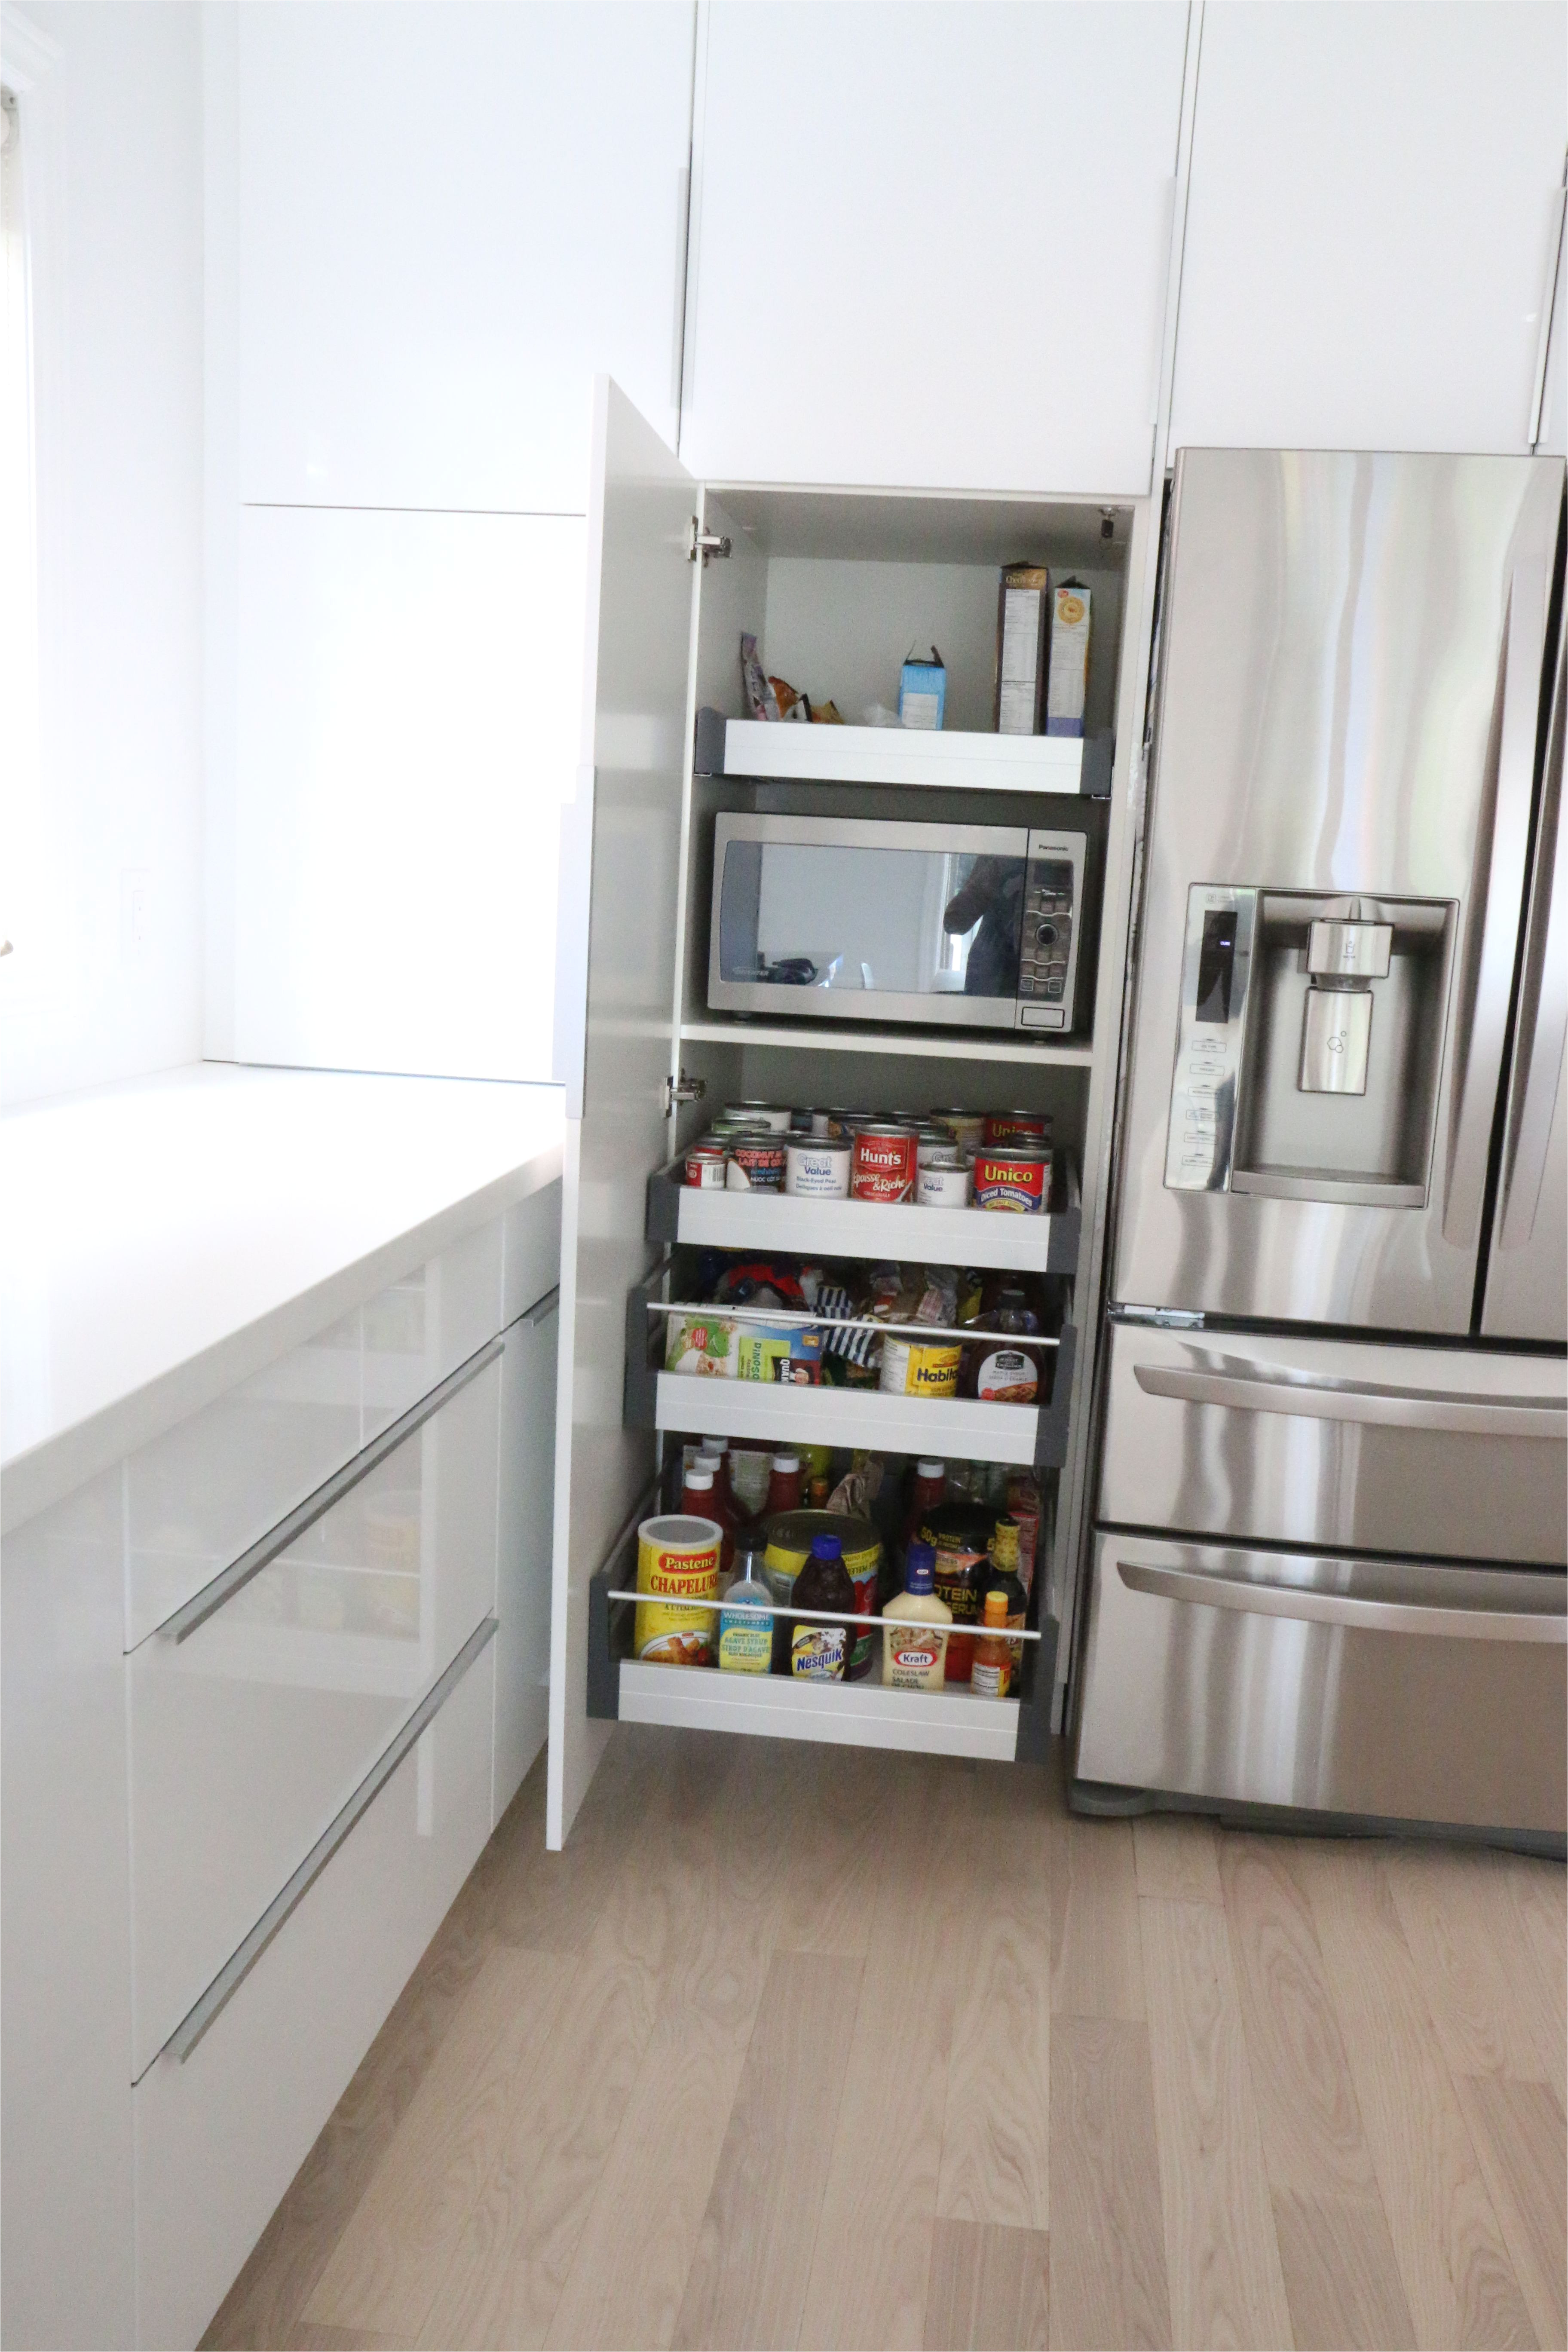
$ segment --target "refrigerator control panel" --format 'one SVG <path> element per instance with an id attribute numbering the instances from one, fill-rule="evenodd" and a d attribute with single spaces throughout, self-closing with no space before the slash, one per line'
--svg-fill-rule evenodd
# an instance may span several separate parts
<path id="1" fill-rule="evenodd" d="M 1229 1189 L 1235 1134 L 1237 1095 L 1249 989 L 1258 893 L 1255 888 L 1194 883 L 1188 892 L 1178 1032 L 1171 1098 L 1164 1179 L 1166 1188 L 1210 1192 Z"/>

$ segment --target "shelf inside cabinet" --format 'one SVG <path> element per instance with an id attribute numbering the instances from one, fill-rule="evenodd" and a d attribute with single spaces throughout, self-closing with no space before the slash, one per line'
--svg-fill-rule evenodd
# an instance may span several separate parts
<path id="1" fill-rule="evenodd" d="M 746 1675 L 626 1661 L 619 1664 L 618 1714 L 622 1721 L 753 1733 L 763 1736 L 1013 1761 L 1017 1752 L 1020 1700 L 981 1698 L 962 1686 L 942 1694 L 896 1691 L 869 1681 L 818 1685 L 772 1675 Z"/>
<path id="2" fill-rule="evenodd" d="M 829 1022 L 772 1023 L 742 1017 L 682 1023 L 681 1042 L 728 1045 L 743 1048 L 763 1046 L 979 1063 L 1088 1067 L 1093 1061 L 1093 1045 L 1088 1040 L 1055 1040 L 1014 1033 L 984 1034 L 922 1029 L 858 1028 Z"/>
<path id="3" fill-rule="evenodd" d="M 1077 1266 L 1081 1221 L 1076 1173 L 1068 1164 L 1065 1202 L 1056 1211 L 1034 1216 L 970 1208 L 941 1209 L 909 1204 L 885 1205 L 848 1199 L 809 1199 L 776 1193 L 702 1190 L 683 1182 L 683 1161 L 674 1162 L 649 1178 L 646 1237 L 654 1241 L 790 1253 L 815 1257 L 893 1259 L 1044 1273 L 1071 1273 Z"/>
<path id="4" fill-rule="evenodd" d="M 845 1390 L 658 1372 L 654 1424 L 661 1431 L 694 1431 L 797 1444 L 815 1444 L 1030 1465 L 1035 1463 L 1040 1411 L 1033 1405 L 984 1403 L 972 1399 L 941 1400 L 888 1394 L 879 1390 Z"/>
<path id="5" fill-rule="evenodd" d="M 724 773 L 749 777 L 892 785 L 939 785 L 946 788 L 1077 795 L 1086 788 L 1083 738 L 839 725 L 812 725 L 729 719 L 724 730 Z"/>

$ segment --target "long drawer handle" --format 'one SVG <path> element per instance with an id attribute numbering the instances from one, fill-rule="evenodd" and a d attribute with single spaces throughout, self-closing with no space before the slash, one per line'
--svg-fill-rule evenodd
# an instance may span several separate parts
<path id="1" fill-rule="evenodd" d="M 1568 1407 L 1553 1402 L 1511 1397 L 1479 1399 L 1350 1382 L 1333 1384 L 1232 1370 L 1228 1371 L 1138 1363 L 1132 1368 L 1138 1386 L 1150 1395 L 1251 1411 L 1419 1430 L 1563 1442 L 1568 1434 Z"/>
<path id="2" fill-rule="evenodd" d="M 560 1286 L 556 1285 L 527 1311 L 522 1318 L 532 1328 L 538 1328 L 559 1309 L 561 1296 Z"/>
<path id="3" fill-rule="evenodd" d="M 489 1616 L 481 1622 L 220 1971 L 171 2034 L 161 2053 L 185 2062 L 294 1910 L 498 1630 L 498 1619 Z"/>
<path id="4" fill-rule="evenodd" d="M 155 1629 L 176 1643 L 183 1643 L 249 1581 L 298 1538 L 502 1352 L 505 1339 L 498 1334 L 315 1490 L 279 1522 Z"/>
<path id="5" fill-rule="evenodd" d="M 1464 1639 L 1563 1645 L 1568 1643 L 1568 1614 L 1460 1608 L 1371 1599 L 1254 1581 L 1209 1571 L 1198 1571 L 1118 1559 L 1117 1568 L 1122 1582 L 1131 1591 L 1209 1607 L 1373 1630 L 1414 1633 Z"/>

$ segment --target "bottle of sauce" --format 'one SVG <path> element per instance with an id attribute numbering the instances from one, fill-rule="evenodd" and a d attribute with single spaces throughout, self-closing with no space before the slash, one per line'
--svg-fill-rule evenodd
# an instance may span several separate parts
<path id="1" fill-rule="evenodd" d="M 917 1625 L 903 1623 L 884 1626 L 882 1682 L 886 1687 L 938 1692 L 943 1687 L 945 1654 L 952 1612 L 934 1592 L 934 1550 L 917 1539 L 910 1545 L 906 1561 L 904 1589 L 891 1601 L 888 1613 L 900 1620 L 921 1620 Z"/>
<path id="2" fill-rule="evenodd" d="M 1002 1698 L 1011 1695 L 1016 1682 L 1014 1654 L 1016 1645 L 1005 1637 L 1008 1620 L 1008 1595 L 1001 1589 L 994 1588 L 985 1593 L 982 1631 L 974 1645 L 971 1679 L 972 1691 L 978 1696 Z"/>
<path id="3" fill-rule="evenodd" d="M 1016 1517 L 1005 1514 L 997 1520 L 989 1549 L 990 1569 L 983 1580 L 984 1601 L 995 1591 L 1003 1591 L 1007 1602 L 1005 1622 L 1010 1627 L 1022 1628 L 1026 1621 L 1028 1592 L 1021 1576 L 1021 1548 L 1022 1529 Z"/>
<path id="4" fill-rule="evenodd" d="M 987 1506 L 969 1500 L 947 1502 L 926 1512 L 919 1529 L 920 1540 L 931 1545 L 935 1554 L 935 1591 L 952 1612 L 953 1630 L 946 1646 L 944 1678 L 949 1685 L 969 1684 L 975 1633 L 980 1616 L 983 1580 L 989 1581 L 989 1550 L 997 1514 Z"/>
<path id="5" fill-rule="evenodd" d="M 681 1508 L 715 1520 L 721 1529 L 720 1578 L 721 1591 L 731 1572 L 734 1549 L 735 1512 L 724 1481 L 722 1458 L 703 1452 L 694 1457 L 685 1477 Z M 692 1499 L 694 1492 L 703 1498 L 699 1502 Z"/>
<path id="6" fill-rule="evenodd" d="M 966 1355 L 966 1391 L 983 1402 L 1035 1403 L 1039 1392 L 1041 1350 L 1025 1345 L 1026 1335 L 1037 1333 L 1041 1325 L 1021 1286 L 1010 1282 L 1001 1286 L 992 1308 L 982 1317 L 980 1330 L 999 1337 L 976 1339 Z"/>
<path id="7" fill-rule="evenodd" d="M 718 1661 L 721 1671 L 766 1675 L 771 1669 L 773 1636 L 772 1597 L 763 1565 L 764 1547 L 759 1536 L 742 1535 L 736 1542 L 735 1576 L 724 1594 L 719 1629 Z"/>
<path id="8" fill-rule="evenodd" d="M 856 1610 L 855 1586 L 844 1564 L 839 1538 L 828 1533 L 814 1537 L 811 1551 L 795 1578 L 792 1600 L 795 1606 L 815 1612 L 840 1612 L 843 1622 L 825 1622 L 813 1619 L 793 1621 L 790 1638 L 789 1669 L 793 1678 L 817 1681 L 843 1681 L 853 1640 L 852 1622 Z"/>
<path id="9" fill-rule="evenodd" d="M 906 1546 L 914 1538 L 925 1514 L 942 1505 L 946 1499 L 947 1477 L 946 1465 L 942 1461 L 922 1458 L 916 1461 L 910 1504 L 905 1517 L 903 1536 Z"/>
<path id="10" fill-rule="evenodd" d="M 780 1452 L 772 1456 L 768 1494 L 763 1517 L 770 1518 L 781 1513 L 796 1511 L 802 1507 L 802 1482 L 800 1459 L 796 1454 Z"/>
<path id="11" fill-rule="evenodd" d="M 809 1507 L 816 1509 L 826 1508 L 833 1486 L 831 1447 L 820 1444 L 810 1444 L 800 1448 L 805 1502 Z"/>

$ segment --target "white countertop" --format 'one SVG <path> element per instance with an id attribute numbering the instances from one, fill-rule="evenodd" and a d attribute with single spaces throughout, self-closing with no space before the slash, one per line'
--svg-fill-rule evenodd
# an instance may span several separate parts
<path id="1" fill-rule="evenodd" d="M 5 1474 L 5 1525 L 12 1528 L 326 1326 L 462 1234 L 561 1175 L 564 1100 L 559 1087 L 263 1069 L 206 1063 L 21 1108 L 0 1120 L 0 1456 Z"/>

